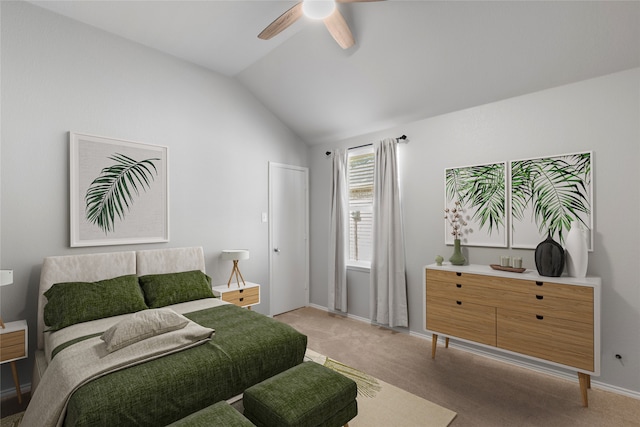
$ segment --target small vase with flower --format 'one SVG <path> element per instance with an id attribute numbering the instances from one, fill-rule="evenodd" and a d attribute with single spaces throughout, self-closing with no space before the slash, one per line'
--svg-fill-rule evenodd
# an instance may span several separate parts
<path id="1" fill-rule="evenodd" d="M 461 214 L 462 210 L 460 201 L 455 201 L 455 207 L 450 209 L 445 207 L 445 217 L 452 229 L 451 233 L 454 237 L 454 251 L 452 255 L 449 259 L 452 265 L 465 265 L 466 260 L 461 251 L 461 243 L 460 238 L 463 233 L 463 226 L 468 225 L 463 219 Z"/>

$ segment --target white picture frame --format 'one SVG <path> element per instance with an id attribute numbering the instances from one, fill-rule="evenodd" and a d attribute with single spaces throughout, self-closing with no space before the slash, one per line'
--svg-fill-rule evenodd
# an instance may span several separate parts
<path id="1" fill-rule="evenodd" d="M 70 247 L 156 243 L 169 241 L 168 147 L 73 132 L 70 132 Z"/>
<path id="2" fill-rule="evenodd" d="M 550 230 L 553 239 L 562 245 L 573 220 L 581 221 L 588 230 L 588 250 L 593 252 L 593 151 L 581 152 L 510 161 L 510 189 L 511 223 L 510 244 L 512 248 L 535 249 L 539 243 L 546 239 Z M 548 196 L 552 191 L 554 197 Z M 548 203 L 544 200 L 554 200 Z"/>
<path id="3" fill-rule="evenodd" d="M 507 199 L 507 161 L 468 166 L 447 168 L 444 170 L 445 208 L 450 212 L 456 205 L 456 201 L 460 202 L 459 208 L 462 220 L 468 225 L 462 226 L 461 244 L 465 246 L 507 247 L 508 241 L 507 234 L 508 230 Z M 450 221 L 445 218 L 445 244 L 454 245 L 454 238 Z"/>

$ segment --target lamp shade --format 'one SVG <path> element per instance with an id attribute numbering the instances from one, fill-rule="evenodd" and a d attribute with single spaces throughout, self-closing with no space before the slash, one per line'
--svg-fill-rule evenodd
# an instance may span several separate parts
<path id="1" fill-rule="evenodd" d="M 2 286 L 9 285 L 13 283 L 13 270 L 0 270 L 0 286 Z"/>
<path id="2" fill-rule="evenodd" d="M 228 261 L 233 261 L 244 260 L 249 259 L 249 251 L 244 249 L 236 249 L 232 250 L 223 250 L 221 254 L 221 259 Z"/>

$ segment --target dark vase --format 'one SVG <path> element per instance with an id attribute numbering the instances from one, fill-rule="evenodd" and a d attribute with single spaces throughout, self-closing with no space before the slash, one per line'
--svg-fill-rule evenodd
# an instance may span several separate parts
<path id="1" fill-rule="evenodd" d="M 564 250 L 561 245 L 553 240 L 549 231 L 548 238 L 536 246 L 535 255 L 535 262 L 538 273 L 542 276 L 559 277 L 563 273 L 565 259 Z"/>

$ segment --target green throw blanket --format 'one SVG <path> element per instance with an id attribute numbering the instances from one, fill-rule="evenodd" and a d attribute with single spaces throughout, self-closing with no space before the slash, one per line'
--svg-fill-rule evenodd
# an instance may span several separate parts
<path id="1" fill-rule="evenodd" d="M 201 345 L 111 373 L 85 384 L 72 395 L 68 403 L 64 426 L 163 426 L 186 416 L 218 401 L 228 399 L 241 393 L 249 387 L 302 362 L 306 348 L 306 337 L 289 326 L 257 313 L 230 304 L 186 314 L 185 316 L 202 326 L 215 329 L 216 333 L 211 340 Z M 63 356 L 64 352 L 73 350 L 73 346 L 59 354 L 55 358 Z"/>

